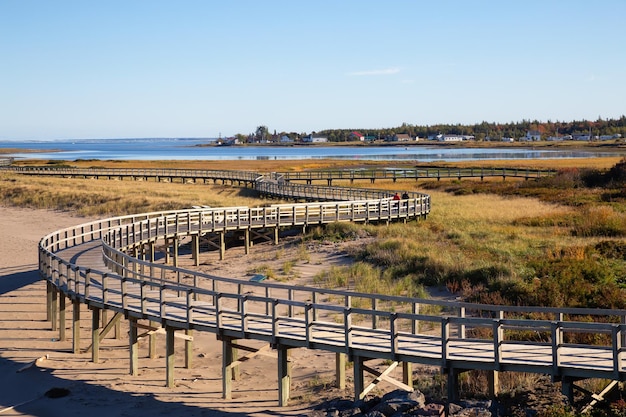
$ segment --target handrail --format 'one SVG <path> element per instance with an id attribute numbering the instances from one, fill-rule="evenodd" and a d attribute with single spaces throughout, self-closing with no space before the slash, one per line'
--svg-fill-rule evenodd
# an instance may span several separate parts
<path id="1" fill-rule="evenodd" d="M 493 167 L 489 168 L 466 168 L 444 167 L 442 168 L 419 168 L 415 169 L 399 168 L 372 168 L 354 169 L 328 170 L 293 172 L 282 173 L 285 181 L 303 181 L 326 180 L 331 179 L 335 180 L 380 179 L 386 180 L 407 179 L 423 179 L 477 177 L 510 177 L 537 178 L 554 175 L 555 170 L 546 170 L 519 168 L 497 168 Z"/>
<path id="2" fill-rule="evenodd" d="M 556 170 L 547 170 L 523 168 L 498 168 L 494 167 L 484 168 L 429 167 L 412 169 L 406 168 L 392 168 L 336 169 L 313 171 L 274 173 L 265 174 L 265 179 L 280 180 L 288 182 L 303 181 L 309 183 L 313 181 L 346 180 L 370 180 L 427 179 L 458 178 L 513 177 L 529 179 L 553 176 Z M 226 180 L 255 181 L 258 174 L 246 171 L 205 170 L 191 169 L 125 168 L 79 168 L 57 167 L 15 166 L 9 166 L 5 168 L 17 173 L 32 175 L 47 175 L 121 177 L 154 177 L 177 178 L 206 178 Z"/>
<path id="3" fill-rule="evenodd" d="M 56 231 L 43 237 L 39 244 L 40 274 L 61 291 L 95 307 L 112 309 L 131 316 L 162 322 L 174 327 L 199 329 L 231 337 L 251 338 L 291 346 L 299 346 L 378 358 L 432 364 L 446 368 L 481 369 L 542 372 L 557 377 L 600 377 L 624 381 L 626 372 L 622 358 L 626 327 L 626 310 L 503 306 L 421 299 L 264 282 L 255 282 L 213 275 L 139 259 L 129 254 L 131 249 L 159 239 L 177 238 L 227 230 L 245 230 L 255 227 L 279 227 L 345 221 L 385 221 L 423 217 L 430 212 L 430 196 L 414 193 L 406 200 L 392 200 L 385 190 L 366 191 L 339 187 L 309 187 L 254 174 L 254 185 L 258 191 L 294 198 L 314 196 L 345 201 L 281 204 L 266 207 L 202 208 L 149 213 L 109 218 Z M 90 265 L 79 265 L 64 256 L 64 250 L 90 242 L 101 243 L 105 270 L 96 270 Z M 568 343 L 567 335 L 594 333 L 607 335 L 601 343 L 582 342 Z M 519 334 L 530 331 L 541 336 L 539 342 L 519 341 Z M 520 342 L 533 357 L 514 355 Z M 530 313 L 542 313 L 543 319 L 531 319 Z M 593 322 L 579 321 L 581 316 L 593 316 Z"/>

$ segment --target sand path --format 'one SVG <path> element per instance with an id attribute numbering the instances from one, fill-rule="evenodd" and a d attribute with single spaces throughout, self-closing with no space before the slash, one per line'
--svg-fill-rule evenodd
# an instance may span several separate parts
<path id="1" fill-rule="evenodd" d="M 276 405 L 278 397 L 276 359 L 258 356 L 241 367 L 241 379 L 233 384 L 233 400 L 222 400 L 221 361 L 221 344 L 212 333 L 195 332 L 193 369 L 183 368 L 182 342 L 178 342 L 175 374 L 176 388 L 165 388 L 164 340 L 159 340 L 158 359 L 147 359 L 147 341 L 141 341 L 140 376 L 130 376 L 127 343 L 124 326 L 120 338 L 109 337 L 103 341 L 99 364 L 92 363 L 90 353 L 71 354 L 71 333 L 68 327 L 68 341 L 58 341 L 58 332 L 52 332 L 45 313 L 45 283 L 39 280 L 37 269 L 37 243 L 46 233 L 91 220 L 60 212 L 0 207 L 0 416 L 137 416 L 172 415 L 199 416 L 273 416 L 306 415 L 313 402 L 342 395 L 353 396 L 350 389 L 344 392 L 332 388 L 334 377 L 334 354 L 295 348 L 292 355 L 293 374 L 290 406 L 281 408 Z M 245 275 L 254 263 L 265 259 L 277 268 L 291 256 L 288 249 L 256 246 L 243 263 L 235 248 L 219 266 L 224 274 Z M 342 264 L 346 259 L 335 254 L 335 247 L 322 248 L 307 260 L 294 267 L 300 279 L 307 280 L 332 263 Z M 90 312 L 84 307 L 81 311 L 81 345 L 84 349 L 89 343 Z M 69 396 L 52 399 L 42 395 L 52 388 L 69 389 Z M 21 368 L 46 355 L 48 359 L 19 373 Z M 219 263 L 209 259 L 204 266 L 209 269 Z"/>

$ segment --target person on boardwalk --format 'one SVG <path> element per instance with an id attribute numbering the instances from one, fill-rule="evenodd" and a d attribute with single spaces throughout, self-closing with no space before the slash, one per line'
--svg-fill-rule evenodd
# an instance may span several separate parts
<path id="1" fill-rule="evenodd" d="M 400 195 L 396 192 L 393 197 L 392 199 L 395 200 L 400 200 Z"/>
<path id="2" fill-rule="evenodd" d="M 400 197 L 404 200 L 409 199 L 409 196 L 408 192 L 405 191 L 402 195 L 402 197 Z"/>

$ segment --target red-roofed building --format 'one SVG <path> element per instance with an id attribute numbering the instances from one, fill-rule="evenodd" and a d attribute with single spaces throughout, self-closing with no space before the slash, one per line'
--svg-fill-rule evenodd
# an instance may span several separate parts
<path id="1" fill-rule="evenodd" d="M 365 141 L 365 136 L 359 132 L 358 131 L 354 131 L 350 133 L 349 138 L 351 140 Z"/>

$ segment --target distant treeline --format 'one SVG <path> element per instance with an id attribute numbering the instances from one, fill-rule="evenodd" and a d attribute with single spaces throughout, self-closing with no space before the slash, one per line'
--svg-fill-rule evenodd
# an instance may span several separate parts
<path id="1" fill-rule="evenodd" d="M 528 131 L 538 131 L 544 139 L 550 136 L 561 136 L 579 134 L 589 134 L 593 137 L 620 134 L 622 139 L 626 137 L 626 116 L 622 115 L 619 119 L 599 119 L 595 121 L 572 121 L 568 122 L 552 121 L 542 122 L 535 120 L 522 120 L 521 122 L 497 123 L 484 122 L 472 125 L 452 124 L 443 124 L 422 126 L 404 123 L 398 127 L 378 129 L 332 129 L 315 132 L 320 135 L 327 136 L 330 142 L 340 142 L 354 140 L 351 133 L 356 131 L 366 137 L 373 137 L 382 139 L 398 134 L 407 134 L 412 137 L 427 138 L 434 135 L 440 134 L 473 135 L 477 141 L 489 138 L 496 140 L 503 138 L 519 138 L 525 136 Z"/>

